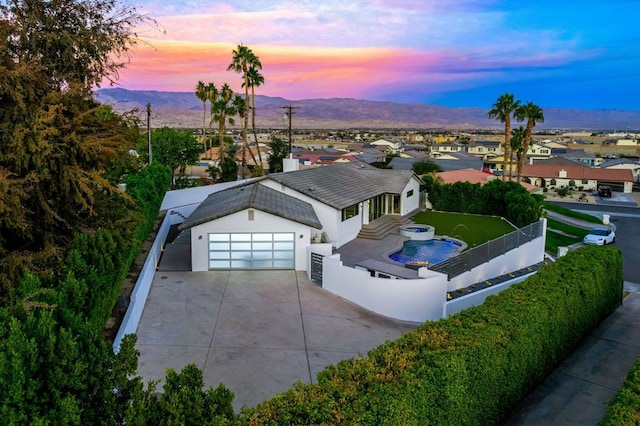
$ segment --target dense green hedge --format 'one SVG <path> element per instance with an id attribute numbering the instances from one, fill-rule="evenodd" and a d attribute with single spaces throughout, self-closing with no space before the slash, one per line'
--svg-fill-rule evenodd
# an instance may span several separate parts
<path id="1" fill-rule="evenodd" d="M 600 423 L 603 426 L 632 425 L 636 425 L 640 424 L 640 358 L 638 358 L 628 374 L 622 387 L 609 405 L 607 413 Z"/>
<path id="2" fill-rule="evenodd" d="M 518 227 L 523 227 L 538 220 L 542 212 L 543 197 L 532 194 L 517 182 L 495 179 L 483 185 L 466 182 L 457 182 L 450 184 L 444 184 L 428 175 L 423 177 L 429 200 L 432 204 L 434 209 L 439 211 L 468 213 L 499 216 L 505 218 Z"/>
<path id="3" fill-rule="evenodd" d="M 537 274 L 495 296 L 489 297 L 483 305 L 468 309 L 448 319 L 426 323 L 414 331 L 369 352 L 366 357 L 344 361 L 319 373 L 317 384 L 298 384 L 288 391 L 243 412 L 238 420 L 243 424 L 352 424 L 425 425 L 492 424 L 497 422 L 556 366 L 590 332 L 620 304 L 622 287 L 622 258 L 619 250 L 609 247 L 584 247 L 540 268 Z"/>
<path id="4" fill-rule="evenodd" d="M 116 301 L 126 274 L 136 254 L 156 219 L 162 198 L 170 183 L 171 172 L 162 166 L 153 165 L 139 171 L 133 179 L 132 201 L 122 200 L 123 206 L 128 203 L 129 214 L 109 229 L 79 235 L 70 243 L 66 257 L 55 276 L 39 276 L 27 272 L 10 296 L 11 303 L 0 309 L 0 389 L 0 424 L 120 424 L 134 391 L 141 393 L 141 384 L 128 378 L 135 373 L 137 363 L 131 337 L 124 344 L 120 354 L 114 354 L 110 343 L 102 338 L 101 333 Z"/>

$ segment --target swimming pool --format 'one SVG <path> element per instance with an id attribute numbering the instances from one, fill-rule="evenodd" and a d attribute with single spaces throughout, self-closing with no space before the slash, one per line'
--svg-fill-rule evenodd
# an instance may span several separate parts
<path id="1" fill-rule="evenodd" d="M 403 264 L 412 263 L 420 264 L 425 262 L 432 266 L 458 254 L 463 248 L 462 244 L 456 241 L 441 239 L 433 239 L 425 241 L 415 240 L 406 241 L 403 246 L 402 250 L 389 255 L 390 259 Z"/>

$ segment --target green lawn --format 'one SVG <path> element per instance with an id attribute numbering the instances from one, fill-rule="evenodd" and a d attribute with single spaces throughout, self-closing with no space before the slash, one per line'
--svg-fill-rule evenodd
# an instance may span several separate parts
<path id="1" fill-rule="evenodd" d="M 565 208 L 553 203 L 544 201 L 543 204 L 544 209 L 557 213 L 570 217 L 583 220 L 591 223 L 598 224 L 602 224 L 602 220 L 600 218 L 587 214 L 579 212 L 566 208 Z"/>
<path id="2" fill-rule="evenodd" d="M 581 242 L 583 238 L 589 231 L 585 229 L 576 227 L 551 219 L 547 219 L 547 237 L 545 243 L 545 250 L 556 256 L 559 246 L 568 246 L 577 242 Z M 568 234 L 573 236 L 568 236 L 557 233 L 550 229 L 561 231 Z"/>
<path id="3" fill-rule="evenodd" d="M 417 214 L 413 219 L 415 223 L 435 226 L 435 235 L 446 235 L 463 240 L 471 248 L 489 241 L 515 230 L 515 228 L 502 218 L 493 216 L 485 216 L 457 213 L 425 211 Z"/>

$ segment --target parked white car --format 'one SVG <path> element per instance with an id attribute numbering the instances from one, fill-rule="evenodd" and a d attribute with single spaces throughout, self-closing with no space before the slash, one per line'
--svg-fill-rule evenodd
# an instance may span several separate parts
<path id="1" fill-rule="evenodd" d="M 612 229 L 608 228 L 594 228 L 584 237 L 583 242 L 584 244 L 599 245 L 603 245 L 613 243 L 615 242 L 615 233 Z"/>

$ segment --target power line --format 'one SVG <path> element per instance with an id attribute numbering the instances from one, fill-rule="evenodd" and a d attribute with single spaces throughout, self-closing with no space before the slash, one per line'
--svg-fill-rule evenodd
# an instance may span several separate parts
<path id="1" fill-rule="evenodd" d="M 287 106 L 279 107 L 282 109 L 286 109 L 287 111 L 288 112 L 284 113 L 288 115 L 289 122 L 288 124 L 289 150 L 289 154 L 291 154 L 292 150 L 292 115 L 296 113 L 295 112 L 294 109 L 298 109 L 299 107 L 289 105 Z"/>

